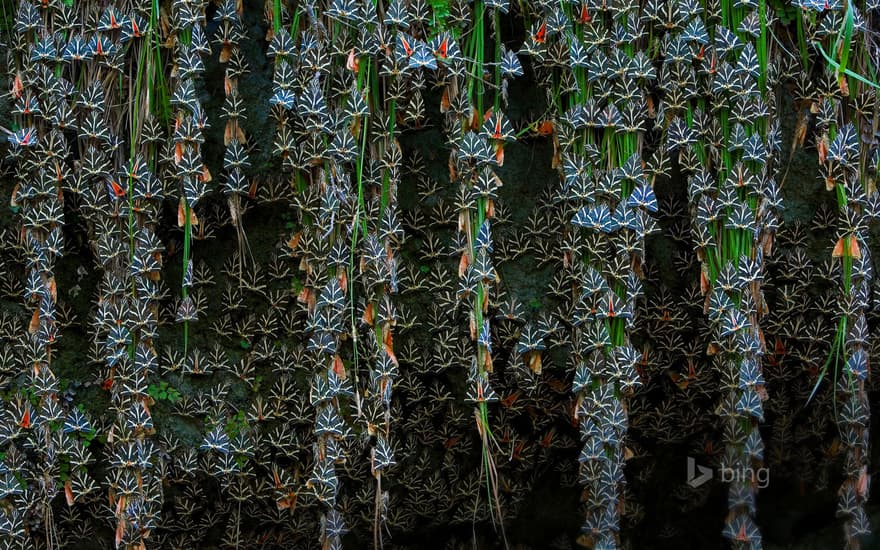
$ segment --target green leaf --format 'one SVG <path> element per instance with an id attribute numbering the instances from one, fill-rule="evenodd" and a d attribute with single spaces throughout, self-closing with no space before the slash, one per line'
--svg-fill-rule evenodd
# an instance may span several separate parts
<path id="1" fill-rule="evenodd" d="M 298 278 L 294 277 L 291 281 L 291 287 L 293 291 L 297 294 L 298 294 L 302 291 L 303 287 L 302 283 Z"/>
<path id="2" fill-rule="evenodd" d="M 844 68 L 827 54 L 820 43 L 814 42 L 813 44 L 829 64 L 840 72 L 849 76 L 865 84 L 876 88 L 880 88 L 880 85 L 866 79 L 860 75 Z"/>

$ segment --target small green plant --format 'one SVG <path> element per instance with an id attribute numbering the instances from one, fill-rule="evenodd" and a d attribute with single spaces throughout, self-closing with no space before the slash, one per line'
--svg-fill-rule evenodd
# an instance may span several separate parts
<path id="1" fill-rule="evenodd" d="M 148 388 L 148 393 L 155 401 L 168 401 L 174 404 L 180 397 L 180 392 L 166 381 L 162 381 L 157 384 L 151 384 Z"/>
<path id="2" fill-rule="evenodd" d="M 304 286 L 300 278 L 298 277 L 293 277 L 291 281 L 291 288 L 295 294 L 299 294 L 303 290 Z"/>
<path id="3" fill-rule="evenodd" d="M 68 457 L 62 455 L 59 462 L 59 480 L 57 483 L 59 488 L 63 488 L 64 483 L 70 479 L 70 473 L 71 467 L 70 462 Z"/>
<path id="4" fill-rule="evenodd" d="M 248 428 L 248 424 L 245 412 L 244 410 L 239 410 L 234 416 L 230 417 L 226 424 L 225 429 L 226 434 L 231 438 L 237 437 L 240 433 Z"/>
<path id="5" fill-rule="evenodd" d="M 450 15 L 449 4 L 448 0 L 429 0 L 429 3 L 432 9 L 433 17 L 433 24 L 432 28 L 438 31 L 446 30 L 447 25 L 446 22 L 449 15 Z"/>
<path id="6" fill-rule="evenodd" d="M 782 0 L 770 0 L 769 4 L 776 16 L 783 25 L 787 26 L 801 17 L 797 7 L 790 3 L 785 2 Z"/>
<path id="7" fill-rule="evenodd" d="M 84 447 L 88 448 L 95 439 L 97 435 L 97 431 L 93 428 L 88 431 L 80 432 L 80 437 Z M 103 443 L 106 442 L 106 438 L 100 438 L 97 439 Z"/>
<path id="8" fill-rule="evenodd" d="M 36 393 L 34 389 L 30 387 L 22 388 L 22 392 L 27 400 L 35 407 L 39 406 L 40 402 L 40 397 Z"/>

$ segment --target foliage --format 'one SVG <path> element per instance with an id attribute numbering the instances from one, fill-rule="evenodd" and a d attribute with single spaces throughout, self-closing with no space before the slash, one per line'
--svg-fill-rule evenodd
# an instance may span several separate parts
<path id="1" fill-rule="evenodd" d="M 171 403 L 174 403 L 180 399 L 180 392 L 166 381 L 161 381 L 157 384 L 151 384 L 148 388 L 147 392 L 155 401 L 167 401 Z"/>
<path id="2" fill-rule="evenodd" d="M 667 453 L 775 476 L 797 471 L 801 488 L 840 480 L 837 514 L 854 549 L 868 532 L 871 363 L 877 361 L 876 300 L 871 225 L 880 218 L 876 14 L 872 3 L 815 0 L 670 0 L 645 2 L 510 2 L 505 0 L 267 1 L 263 9 L 232 0 L 85 3 L 20 0 L 3 4 L 8 103 L 0 183 L 11 207 L 0 212 L 0 544 L 55 549 L 106 536 L 118 548 L 276 545 L 339 548 L 372 532 L 372 547 L 400 546 L 420 527 L 474 545 L 570 546 L 571 518 L 581 523 L 577 543 L 599 549 L 638 546 L 645 539 L 692 546 L 704 524 L 736 549 L 762 546 L 763 487 L 745 475 L 726 483 L 727 513 L 715 510 L 703 489 L 657 474 Z M 823 182 L 828 199 L 810 220 L 809 236 L 786 209 L 802 197 L 820 194 Z M 559 541 L 528 532 L 524 518 L 559 520 Z M 815 194 L 803 172 L 783 187 L 794 159 L 807 160 L 819 178 Z M 553 493 L 551 505 L 533 514 L 536 494 Z M 653 492 L 673 503 L 657 511 Z"/>

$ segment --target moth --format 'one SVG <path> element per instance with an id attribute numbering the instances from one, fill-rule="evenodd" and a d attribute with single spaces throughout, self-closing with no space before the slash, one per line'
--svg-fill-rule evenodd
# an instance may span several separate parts
<path id="1" fill-rule="evenodd" d="M 148 409 L 144 405 L 142 401 L 136 401 L 129 409 L 127 414 L 125 423 L 126 429 L 136 433 L 153 430 L 153 421 Z M 146 396 L 146 391 L 147 387 L 145 378 L 140 377 L 140 383 L 137 391 L 129 391 L 133 396 Z"/>
<path id="2" fill-rule="evenodd" d="M 515 137 L 512 125 L 502 111 L 493 111 L 486 119 L 481 128 L 480 136 L 484 138 L 502 141 L 514 141 Z"/>
<path id="3" fill-rule="evenodd" d="M 222 425 L 218 423 L 205 437 L 200 447 L 201 450 L 211 452 L 216 452 L 226 454 L 229 452 L 229 446 L 230 442 L 229 437 L 224 430 Z"/>
<path id="4" fill-rule="evenodd" d="M 689 146 L 697 142 L 697 138 L 694 132 L 690 129 L 682 118 L 676 117 L 670 122 L 667 132 L 667 137 L 666 146 L 669 152 L 673 152 L 681 148 Z"/>
<path id="5" fill-rule="evenodd" d="M 194 322 L 198 320 L 198 316 L 196 310 L 196 306 L 190 295 L 181 300 L 176 311 L 175 321 L 178 323 L 189 322 Z"/>
<path id="6" fill-rule="evenodd" d="M 722 531 L 722 536 L 741 543 L 748 544 L 757 543 L 762 539 L 758 528 L 753 521 L 748 513 L 740 513 L 729 518 Z"/>
<path id="7" fill-rule="evenodd" d="M 85 40 L 81 34 L 74 34 L 67 43 L 61 55 L 62 60 L 69 63 L 74 62 L 91 60 L 93 55 L 93 51 Z"/>
<path id="8" fill-rule="evenodd" d="M 371 466 L 374 473 L 387 469 L 395 465 L 396 463 L 394 459 L 393 450 L 387 439 L 381 435 L 377 436 L 376 444 L 372 450 Z"/>
<path id="9" fill-rule="evenodd" d="M 316 374 L 313 379 L 310 390 L 310 403 L 317 408 L 333 400 L 336 396 L 336 394 L 333 390 L 328 382 L 326 377 L 320 374 Z"/>
<path id="10" fill-rule="evenodd" d="M 763 407 L 759 396 L 756 391 L 748 390 L 742 393 L 736 404 L 736 411 L 742 414 L 746 414 L 753 417 L 760 422 L 763 422 L 764 418 L 763 413 Z"/>
<path id="11" fill-rule="evenodd" d="M 346 525 L 342 514 L 335 509 L 330 509 L 327 514 L 322 516 L 322 526 L 327 537 L 339 539 L 349 532 L 349 530 Z"/>
<path id="12" fill-rule="evenodd" d="M 610 210 L 606 204 L 599 204 L 601 205 L 584 207 L 579 210 L 571 220 L 571 224 L 581 227 L 587 228 L 605 233 L 611 233 L 615 228 L 615 224 L 612 218 Z"/>
<path id="13" fill-rule="evenodd" d="M 460 160 L 469 161 L 473 161 L 477 163 L 487 163 L 494 159 L 494 152 L 486 140 L 481 138 L 474 131 L 469 131 L 464 135 L 458 148 L 457 155 Z"/>
<path id="14" fill-rule="evenodd" d="M 499 397 L 491 387 L 487 377 L 478 377 L 473 380 L 469 386 L 465 400 L 472 403 L 491 403 L 499 400 Z"/>
<path id="15" fill-rule="evenodd" d="M 39 139 L 36 128 L 32 127 L 26 127 L 14 132 L 8 133 L 7 140 L 10 144 L 16 147 L 29 147 L 37 145 Z"/>
<path id="16" fill-rule="evenodd" d="M 408 55 L 408 63 L 407 67 L 410 69 L 424 68 L 434 70 L 438 68 L 436 59 L 433 53 L 426 43 L 422 41 L 415 41 L 414 49 L 410 55 Z"/>
<path id="17" fill-rule="evenodd" d="M 501 67 L 502 75 L 509 78 L 513 78 L 521 76 L 524 74 L 523 69 L 515 51 L 508 51 L 502 56 L 501 63 Z"/>
<path id="18" fill-rule="evenodd" d="M 332 405 L 325 405 L 320 409 L 315 421 L 314 431 L 316 436 L 322 436 L 326 435 L 335 436 L 342 436 L 345 431 L 344 426 L 335 409 Z"/>
<path id="19" fill-rule="evenodd" d="M 866 380 L 869 372 L 867 355 L 863 347 L 858 347 L 847 359 L 846 364 L 846 368 L 849 374 L 862 381 Z"/>

